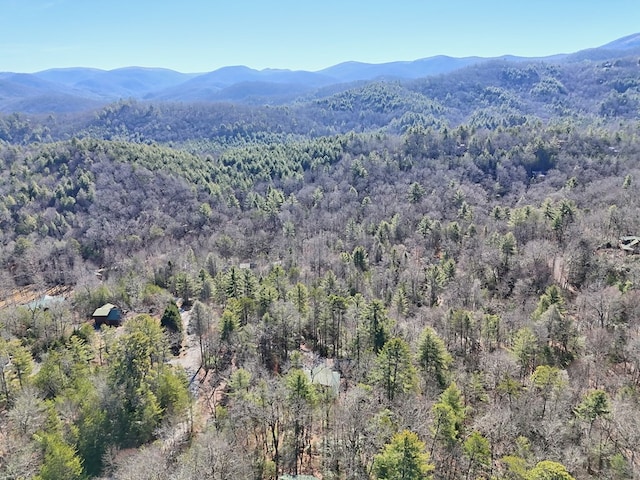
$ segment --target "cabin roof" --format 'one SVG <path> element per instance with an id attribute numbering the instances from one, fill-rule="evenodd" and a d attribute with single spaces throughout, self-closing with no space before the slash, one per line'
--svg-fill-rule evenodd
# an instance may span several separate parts
<path id="1" fill-rule="evenodd" d="M 112 309 L 117 308 L 116 306 L 110 303 L 108 303 L 96 309 L 93 314 L 94 317 L 104 317 L 108 316 Z"/>
<path id="2" fill-rule="evenodd" d="M 304 369 L 304 371 L 310 381 L 314 384 L 325 386 L 333 390 L 335 394 L 338 394 L 340 385 L 340 374 L 327 366 L 323 365 L 319 365 L 311 369 Z"/>
<path id="3" fill-rule="evenodd" d="M 63 296 L 55 296 L 45 295 L 29 303 L 25 306 L 31 310 L 42 309 L 46 309 L 51 307 L 57 304 L 63 303 L 65 300 Z"/>

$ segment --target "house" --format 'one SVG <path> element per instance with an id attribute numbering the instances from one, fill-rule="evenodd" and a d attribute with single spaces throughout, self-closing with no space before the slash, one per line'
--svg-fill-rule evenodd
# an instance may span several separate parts
<path id="1" fill-rule="evenodd" d="M 59 304 L 64 303 L 65 299 L 62 295 L 53 296 L 45 295 L 41 297 L 30 302 L 26 306 L 30 311 L 40 310 L 47 311 L 52 307 Z"/>
<path id="2" fill-rule="evenodd" d="M 620 238 L 618 246 L 622 249 L 627 252 L 634 253 L 640 253 L 640 237 L 636 236 L 622 236 Z"/>
<path id="3" fill-rule="evenodd" d="M 121 309 L 110 303 L 108 303 L 100 307 L 95 310 L 92 316 L 95 322 L 95 326 L 98 327 L 103 324 L 111 326 L 117 326 L 121 325 L 122 321 L 122 313 Z"/>
<path id="4" fill-rule="evenodd" d="M 338 395 L 340 387 L 340 374 L 327 366 L 323 365 L 319 365 L 311 369 L 305 368 L 303 370 L 307 377 L 311 382 L 313 384 L 320 385 L 328 389 L 334 393 L 334 395 Z"/>

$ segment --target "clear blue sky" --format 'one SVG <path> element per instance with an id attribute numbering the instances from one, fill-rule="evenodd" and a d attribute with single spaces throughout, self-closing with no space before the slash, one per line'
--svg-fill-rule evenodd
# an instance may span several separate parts
<path id="1" fill-rule="evenodd" d="M 31 72 L 57 67 L 91 67 L 109 69 L 127 66 L 163 67 L 185 72 L 204 72 L 231 65 L 245 65 L 256 69 L 271 68 L 317 70 L 348 60 L 377 63 L 399 60 L 413 60 L 440 54 L 455 56 L 497 56 L 505 54 L 536 56 L 571 52 L 604 44 L 621 37 L 640 31 L 640 0 L 245 0 L 0 0 L 0 71 Z"/>

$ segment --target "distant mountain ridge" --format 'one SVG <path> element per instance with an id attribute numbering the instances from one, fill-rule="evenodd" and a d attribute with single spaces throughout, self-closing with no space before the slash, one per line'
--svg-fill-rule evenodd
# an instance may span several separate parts
<path id="1" fill-rule="evenodd" d="M 74 68 L 52 69 L 30 74 L 5 72 L 0 74 L 0 112 L 55 113 L 89 110 L 123 98 L 154 101 L 187 102 L 206 102 L 283 103 L 328 86 L 375 80 L 410 80 L 448 73 L 469 66 L 496 59 L 518 62 L 537 61 L 551 62 L 591 60 L 597 61 L 613 54 L 640 53 L 640 32 L 618 39 L 600 47 L 570 54 L 561 54 L 538 58 L 519 57 L 507 55 L 493 58 L 473 57 L 456 58 L 442 55 L 415 60 L 372 64 L 352 61 L 335 65 L 316 72 L 273 69 L 256 70 L 245 66 L 229 66 L 205 73 L 184 73 L 162 68 L 126 67 L 108 71 L 89 68 Z"/>
<path id="2" fill-rule="evenodd" d="M 620 38 L 604 45 L 598 48 L 608 50 L 626 50 L 631 49 L 640 48 L 640 33 L 636 33 L 631 35 Z"/>

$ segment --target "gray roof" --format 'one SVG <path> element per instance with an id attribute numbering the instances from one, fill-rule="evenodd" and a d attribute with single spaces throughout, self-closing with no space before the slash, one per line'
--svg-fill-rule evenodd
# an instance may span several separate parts
<path id="1" fill-rule="evenodd" d="M 95 310 L 92 316 L 97 317 L 107 317 L 111 311 L 112 309 L 117 308 L 116 306 L 110 303 L 108 303 L 100 307 Z"/>
<path id="2" fill-rule="evenodd" d="M 307 376 L 312 383 L 313 384 L 321 385 L 332 389 L 336 395 L 339 393 L 340 381 L 340 375 L 339 373 L 324 365 L 319 365 L 311 369 L 305 368 L 304 371 Z"/>
<path id="3" fill-rule="evenodd" d="M 46 309 L 51 307 L 57 304 L 64 302 L 65 300 L 63 296 L 56 296 L 44 295 L 44 296 L 31 302 L 26 305 L 30 310 L 42 309 Z"/>
<path id="4" fill-rule="evenodd" d="M 620 248 L 628 251 L 634 252 L 639 246 L 640 242 L 640 237 L 634 236 L 621 236 L 619 244 Z"/>

